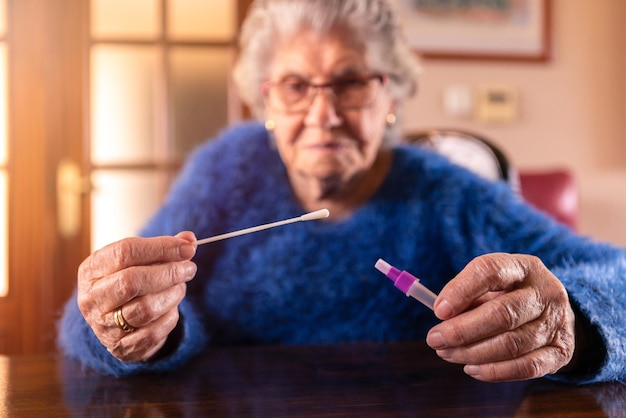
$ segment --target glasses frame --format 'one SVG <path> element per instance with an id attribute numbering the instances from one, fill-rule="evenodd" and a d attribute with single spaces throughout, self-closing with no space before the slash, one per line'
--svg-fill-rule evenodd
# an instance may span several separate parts
<path id="1" fill-rule="evenodd" d="M 307 84 L 307 92 L 303 99 L 310 101 L 300 110 L 289 109 L 289 105 L 277 106 L 270 105 L 268 97 L 272 87 L 278 87 L 284 84 L 284 81 L 266 81 L 261 84 L 261 91 L 263 95 L 266 106 L 279 111 L 289 114 L 303 114 L 307 113 L 310 107 L 320 90 L 328 90 L 332 93 L 333 105 L 336 110 L 346 110 L 359 109 L 368 106 L 376 100 L 378 91 L 376 91 L 371 100 L 357 106 L 338 106 L 336 94 L 334 88 L 339 84 L 341 79 L 339 80 L 318 84 L 302 81 Z M 373 80 L 378 80 L 381 88 L 388 83 L 388 76 L 380 73 L 373 73 L 367 75 L 359 76 L 355 76 L 354 79 L 365 80 L 369 82 Z M 350 80 L 347 76 L 343 81 Z"/>

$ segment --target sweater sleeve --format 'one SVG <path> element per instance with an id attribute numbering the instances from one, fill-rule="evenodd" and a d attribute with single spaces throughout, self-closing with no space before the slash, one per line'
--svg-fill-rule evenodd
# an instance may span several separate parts
<path id="1" fill-rule="evenodd" d="M 548 376 L 553 379 L 579 384 L 626 379 L 626 329 L 621 322 L 626 315 L 626 249 L 579 235 L 540 212 L 527 205 L 503 187 L 490 185 L 479 180 L 465 179 L 466 182 L 475 182 L 474 186 L 444 192 L 447 212 L 443 219 L 446 223 L 444 231 L 465 231 L 459 234 L 450 233 L 447 240 L 453 264 L 460 269 L 475 256 L 491 252 L 523 253 L 538 256 L 562 283 L 566 289 L 578 315 L 584 315 L 582 319 L 593 336 L 595 346 L 589 358 L 583 358 L 588 364 L 575 373 L 559 374 Z"/>
<path id="2" fill-rule="evenodd" d="M 583 384 L 626 379 L 626 364 L 623 359 L 626 354 L 626 328 L 619 322 L 626 314 L 626 249 L 600 242 L 575 234 L 571 230 L 548 219 L 531 208 L 516 206 L 512 211 L 524 214 L 520 217 L 520 233 L 507 235 L 515 239 L 507 239 L 502 245 L 511 252 L 524 252 L 538 256 L 565 287 L 579 320 L 584 324 L 594 347 L 585 353 L 582 361 L 587 364 L 576 372 L 549 376 L 549 378 L 577 384 Z M 519 246 L 521 242 L 527 250 L 523 251 Z"/>
<path id="3" fill-rule="evenodd" d="M 260 124 L 246 123 L 225 131 L 220 137 L 201 146 L 191 155 L 171 189 L 165 202 L 143 228 L 139 235 L 145 236 L 173 235 L 184 230 L 194 231 L 199 238 L 217 233 L 224 227 L 226 209 L 224 207 L 225 196 L 240 192 L 231 188 L 231 173 L 223 168 L 235 165 L 243 165 L 242 153 L 254 154 L 254 147 L 249 147 L 240 152 L 243 140 L 260 139 L 251 143 L 263 142 L 265 131 Z M 187 295 L 179 306 L 180 319 L 177 327 L 178 337 L 169 348 L 166 355 L 154 361 L 140 362 L 122 362 L 113 357 L 100 342 L 83 317 L 77 305 L 76 292 L 67 303 L 58 326 L 57 344 L 63 353 L 103 373 L 118 376 L 147 372 L 160 372 L 177 368 L 203 349 L 209 339 L 203 319 L 201 307 L 198 302 L 206 276 L 199 274 L 187 285 Z M 192 260 L 207 267 L 218 254 L 203 253 L 201 258 Z"/>
<path id="4" fill-rule="evenodd" d="M 626 314 L 626 255 L 622 254 L 611 259 L 607 259 L 594 263 L 590 262 L 554 269 L 553 273 L 562 281 L 578 311 L 583 315 L 590 326 L 590 332 L 596 333 L 600 337 L 592 340 L 598 344 L 592 348 L 594 356 L 600 358 L 600 363 L 596 365 L 589 364 L 575 373 L 557 374 L 550 377 L 554 379 L 571 383 L 583 384 L 626 379 L 626 328 L 623 324 L 623 319 Z"/>
<path id="5" fill-rule="evenodd" d="M 102 373 L 118 377 L 147 372 L 162 372 L 176 369 L 202 350 L 206 344 L 207 337 L 203 329 L 203 325 L 199 322 L 192 306 L 189 302 L 183 301 L 179 306 L 182 330 L 180 339 L 174 351 L 156 361 L 136 362 L 123 362 L 112 356 L 100 342 L 80 312 L 76 300 L 76 292 L 66 304 L 59 326 L 58 343 L 64 354 Z"/>

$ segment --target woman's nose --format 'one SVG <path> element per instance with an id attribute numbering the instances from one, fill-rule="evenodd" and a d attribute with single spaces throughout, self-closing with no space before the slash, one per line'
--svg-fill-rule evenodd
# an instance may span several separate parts
<path id="1" fill-rule="evenodd" d="M 327 88 L 318 88 L 306 114 L 305 123 L 311 126 L 318 126 L 326 128 L 332 128 L 340 125 L 342 121 L 337 112 L 334 102 L 334 96 L 331 90 Z"/>

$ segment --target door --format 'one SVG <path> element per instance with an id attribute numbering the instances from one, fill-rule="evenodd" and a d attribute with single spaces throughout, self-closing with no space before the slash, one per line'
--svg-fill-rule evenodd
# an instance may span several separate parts
<path id="1" fill-rule="evenodd" d="M 6 60 L 6 142 L 0 141 L 0 329 L 0 354 L 21 354 L 53 351 L 56 328 L 61 309 L 75 286 L 77 265 L 94 249 L 112 241 L 133 234 L 160 203 L 184 159 L 194 147 L 216 133 L 222 126 L 240 117 L 241 107 L 229 88 L 228 72 L 234 53 L 235 31 L 249 2 L 245 0 L 132 0 L 0 0 L 6 7 L 5 31 L 0 22 L 0 66 Z M 2 130 L 2 106 L 0 102 L 0 135 Z M 3 73 L 0 69 L 0 92 Z"/>
<path id="2" fill-rule="evenodd" d="M 31 353 L 50 350 L 53 345 L 55 331 L 54 323 L 63 299 L 67 298 L 73 286 L 76 265 L 88 250 L 87 243 L 88 231 L 83 230 L 72 236 L 62 237 L 57 233 L 55 167 L 63 157 L 81 161 L 84 133 L 84 72 L 80 65 L 84 61 L 83 4 L 77 0 L 3 0 L 6 28 L 3 39 L 6 52 L 3 71 L 6 83 L 2 96 L 6 104 L 6 136 L 3 172 L 6 186 L 4 191 L 6 220 L 1 231 L 7 245 L 4 258 L 6 262 L 2 282 L 6 292 L 0 299 L 0 353 Z"/>

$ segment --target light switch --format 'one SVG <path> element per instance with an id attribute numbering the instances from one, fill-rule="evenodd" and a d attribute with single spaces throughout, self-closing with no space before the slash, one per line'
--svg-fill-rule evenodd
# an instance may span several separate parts
<path id="1" fill-rule="evenodd" d="M 444 88 L 443 95 L 443 104 L 445 113 L 449 116 L 454 117 L 468 117 L 472 115 L 473 111 L 473 95 L 470 87 L 466 85 L 449 85 Z"/>
<path id="2" fill-rule="evenodd" d="M 477 88 L 477 96 L 476 115 L 477 119 L 483 122 L 497 122 L 502 123 L 511 122 L 517 119 L 518 115 L 518 94 L 517 89 L 510 85 L 501 84 L 490 84 L 486 85 L 482 85 Z"/>

